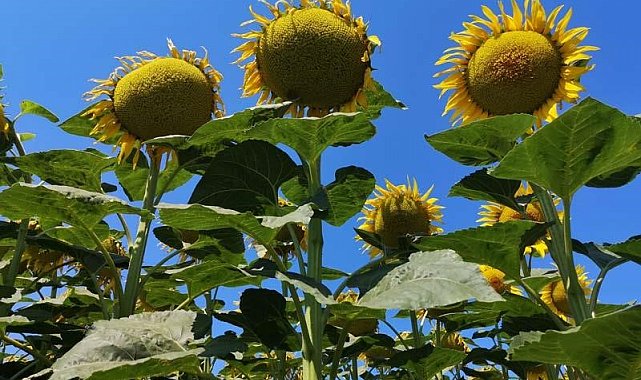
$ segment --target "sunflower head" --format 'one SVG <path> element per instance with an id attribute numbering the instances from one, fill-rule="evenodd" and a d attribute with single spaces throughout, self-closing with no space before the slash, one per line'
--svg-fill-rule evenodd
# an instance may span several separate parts
<path id="1" fill-rule="evenodd" d="M 98 85 L 84 96 L 89 100 L 94 100 L 104 95 L 108 97 L 93 105 L 84 115 L 98 122 L 91 133 L 100 136 L 99 141 L 105 141 L 118 136 L 117 144 L 120 148 L 119 160 L 128 157 L 135 149 L 134 165 L 137 161 L 142 141 L 162 136 L 178 134 L 183 135 L 190 135 L 199 127 L 211 119 L 212 113 L 216 118 L 223 115 L 223 107 L 219 92 L 219 84 L 223 77 L 210 65 L 207 53 L 203 58 L 196 57 L 196 52 L 185 50 L 179 51 L 172 42 L 168 40 L 170 56 L 161 57 L 149 52 L 139 52 L 138 55 L 118 58 L 121 64 L 106 80 L 94 80 Z"/>
<path id="2" fill-rule="evenodd" d="M 584 89 L 579 82 L 581 76 L 593 68 L 586 64 L 591 57 L 587 53 L 598 49 L 592 46 L 579 46 L 588 34 L 588 28 L 582 27 L 567 29 L 572 13 L 571 9 L 560 17 L 563 6 L 559 6 L 547 14 L 539 0 L 525 0 L 522 10 L 516 0 L 512 0 L 512 15 L 507 14 L 501 2 L 499 2 L 500 14 L 496 14 L 485 5 L 481 8 L 485 17 L 473 16 L 471 21 L 463 23 L 464 31 L 451 34 L 450 39 L 458 45 L 447 49 L 436 65 L 448 64 L 452 66 L 434 75 L 447 77 L 434 87 L 441 90 L 441 96 L 449 91 L 453 92 L 446 105 L 444 115 L 451 112 L 454 123 L 463 123 L 491 116 L 519 113 L 525 113 L 535 115 L 540 126 L 543 121 L 552 121 L 557 115 L 557 106 L 563 102 L 575 103 Z"/>
<path id="3" fill-rule="evenodd" d="M 546 367 L 545 365 L 540 365 L 528 369 L 527 371 L 527 375 L 526 376 L 527 380 L 547 380 L 549 379 Z"/>
<path id="4" fill-rule="evenodd" d="M 0 132 L 1 132 L 6 136 L 4 137 L 8 136 L 9 130 L 9 124 L 6 118 L 4 110 L 4 105 L 0 103 Z"/>
<path id="5" fill-rule="evenodd" d="M 459 332 L 454 331 L 452 332 L 446 332 L 441 338 L 440 343 L 440 347 L 458 351 L 466 352 L 470 352 L 470 349 L 462 337 Z"/>
<path id="6" fill-rule="evenodd" d="M 442 228 L 433 224 L 442 221 L 441 206 L 436 204 L 437 198 L 429 198 L 433 187 L 423 194 L 420 194 L 416 180 L 405 185 L 395 185 L 386 179 L 386 188 L 376 186 L 375 197 L 367 201 L 362 211 L 364 216 L 359 219 L 365 220 L 358 228 L 368 232 L 377 234 L 380 238 L 383 245 L 390 248 L 399 248 L 399 238 L 409 234 L 425 234 L 430 235 L 442 232 Z M 363 247 L 369 251 L 371 258 L 381 254 L 381 250 L 366 243 Z"/>
<path id="7" fill-rule="evenodd" d="M 362 18 L 353 18 L 349 4 L 339 0 L 326 1 L 302 0 L 300 7 L 295 7 L 285 0 L 281 0 L 274 5 L 265 2 L 274 18 L 269 19 L 250 10 L 261 29 L 234 36 L 249 40 L 233 50 L 242 54 L 237 63 L 253 58 L 254 60 L 244 65 L 245 75 L 243 87 L 243 96 L 250 96 L 260 93 L 259 104 L 277 99 L 294 101 L 290 111 L 295 116 L 303 116 L 307 108 L 307 116 L 321 116 L 334 111 L 355 111 L 357 105 L 366 106 L 364 90 L 372 87 L 370 57 L 380 42 L 376 36 L 367 37 L 367 27 Z"/>
<path id="8" fill-rule="evenodd" d="M 563 283 L 561 280 L 557 280 L 546 285 L 541 289 L 541 298 L 550 308 L 553 311 L 564 320 L 568 322 L 571 320 L 571 310 L 567 294 Z M 588 279 L 587 273 L 583 267 L 579 265 L 576 268 L 579 283 L 585 295 L 590 294 L 590 289 L 589 287 L 592 281 Z"/>
<path id="9" fill-rule="evenodd" d="M 361 336 L 375 333 L 378 327 L 378 320 L 374 318 L 348 319 L 332 316 L 329 321 L 330 324 L 345 329 L 349 333 L 355 336 Z M 342 293 L 335 299 L 340 303 L 354 304 L 358 301 L 359 295 L 355 292 L 351 290 Z"/>
<path id="10" fill-rule="evenodd" d="M 484 265 L 480 265 L 479 268 L 482 274 L 485 278 L 488 283 L 497 293 L 502 294 L 506 292 L 519 295 L 522 293 L 519 288 L 505 282 L 505 274 L 501 271 L 497 269 L 490 266 Z"/>
<path id="11" fill-rule="evenodd" d="M 493 202 L 489 202 L 481 207 L 479 214 L 481 218 L 477 220 L 483 226 L 490 226 L 499 223 L 518 220 L 528 220 L 538 222 L 546 222 L 542 207 L 539 201 L 535 199 L 531 199 L 527 204 L 523 212 L 520 212 L 504 205 Z M 551 238 L 547 235 L 530 246 L 525 247 L 525 254 L 533 254 L 542 257 L 548 252 L 547 244 L 546 242 Z M 525 197 L 533 194 L 533 190 L 523 182 L 515 194 L 515 198 Z M 555 199 L 555 204 L 559 205 L 560 199 Z M 559 211 L 559 216 L 562 220 L 562 211 Z"/>

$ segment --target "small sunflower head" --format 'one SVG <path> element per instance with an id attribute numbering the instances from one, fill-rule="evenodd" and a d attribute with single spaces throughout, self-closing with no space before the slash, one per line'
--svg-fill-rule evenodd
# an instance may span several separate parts
<path id="1" fill-rule="evenodd" d="M 547 380 L 549 379 L 546 367 L 545 365 L 540 365 L 528 369 L 527 372 L 526 379 L 529 380 Z"/>
<path id="2" fill-rule="evenodd" d="M 390 248 L 399 248 L 399 238 L 409 234 L 417 234 L 430 235 L 442 232 L 442 228 L 433 224 L 442 221 L 441 206 L 436 204 L 437 198 L 430 198 L 433 187 L 421 195 L 416 180 L 405 185 L 394 185 L 386 179 L 386 188 L 376 186 L 375 198 L 368 200 L 362 211 L 364 216 L 359 219 L 365 220 L 358 228 L 368 232 L 377 234 L 380 238 L 383 245 Z M 366 243 L 363 247 L 374 257 L 381 254 L 381 250 Z"/>
<path id="3" fill-rule="evenodd" d="M 450 39 L 459 45 L 446 50 L 445 54 L 437 61 L 437 65 L 450 64 L 450 67 L 436 74 L 437 77 L 447 75 L 445 79 L 434 87 L 441 90 L 441 96 L 448 91 L 454 91 L 446 105 L 444 114 L 451 112 L 454 123 L 463 123 L 491 116 L 519 113 L 525 113 L 535 115 L 540 126 L 543 121 L 550 121 L 557 117 L 557 106 L 564 102 L 575 103 L 584 89 L 579 82 L 581 76 L 593 68 L 587 63 L 591 57 L 586 53 L 598 49 L 591 46 L 578 46 L 588 34 L 588 28 L 582 27 L 567 29 L 572 13 L 571 9 L 562 17 L 558 17 L 563 7 L 559 6 L 547 15 L 539 0 L 526 0 L 522 10 L 516 0 L 512 0 L 513 15 L 508 15 L 499 1 L 500 16 L 486 6 L 481 7 L 486 18 L 471 16 L 473 21 L 462 23 L 465 29 L 461 32 L 451 34 Z"/>
<path id="4" fill-rule="evenodd" d="M 459 332 L 454 331 L 452 332 L 446 332 L 441 338 L 440 347 L 463 352 L 469 352 L 470 350 L 469 346 L 465 342 L 465 341 Z"/>
<path id="5" fill-rule="evenodd" d="M 234 50 L 242 54 L 237 63 L 243 62 L 253 56 L 254 60 L 244 65 L 245 75 L 242 95 L 250 96 L 260 93 L 259 104 L 276 98 L 294 101 L 291 112 L 295 116 L 302 116 L 306 108 L 308 116 L 321 116 L 333 111 L 355 111 L 357 105 L 366 106 L 364 90 L 372 86 L 370 56 L 380 42 L 376 36 L 367 37 L 367 27 L 363 20 L 352 16 L 349 3 L 344 4 L 342 0 L 325 1 L 301 0 L 301 7 L 295 7 L 287 1 L 282 0 L 273 5 L 265 3 L 274 17 L 270 19 L 255 13 L 250 7 L 252 14 L 262 30 L 234 35 L 249 40 Z"/>
<path id="6" fill-rule="evenodd" d="M 538 200 L 532 199 L 527 204 L 524 211 L 520 212 L 504 205 L 493 202 L 489 202 L 481 207 L 479 214 L 481 218 L 477 220 L 483 226 L 490 226 L 499 223 L 518 220 L 528 220 L 541 223 L 546 221 L 542 206 Z M 547 236 L 535 242 L 532 246 L 525 247 L 524 253 L 531 254 L 542 257 L 548 252 L 547 242 L 551 238 Z M 533 194 L 533 190 L 526 184 L 522 183 L 514 196 L 516 198 L 529 196 Z M 559 204 L 561 199 L 555 199 L 555 204 Z M 562 211 L 558 211 L 559 217 L 562 218 Z"/>
<path id="7" fill-rule="evenodd" d="M 508 292 L 514 294 L 520 295 L 521 293 L 520 289 L 510 284 L 506 283 L 505 278 L 505 273 L 497 269 L 490 266 L 484 265 L 480 265 L 479 268 L 482 274 L 485 278 L 488 283 L 497 293 L 502 294 Z"/>
<path id="8" fill-rule="evenodd" d="M 223 77 L 210 64 L 206 53 L 203 58 L 197 57 L 195 52 L 186 50 L 179 51 L 172 42 L 168 40 L 170 55 L 166 57 L 161 57 L 149 52 L 141 52 L 136 56 L 118 58 L 122 66 L 118 68 L 106 80 L 93 80 L 99 84 L 85 95 L 88 100 L 93 100 L 103 95 L 109 97 L 94 104 L 84 115 L 98 121 L 91 133 L 100 136 L 98 141 L 105 141 L 119 135 L 117 145 L 121 148 L 119 159 L 125 158 L 136 149 L 135 163 L 139 154 L 141 142 L 158 137 L 177 134 L 190 135 L 199 127 L 211 119 L 212 114 L 217 117 L 222 116 L 223 108 L 219 92 L 219 84 Z"/>
<path id="9" fill-rule="evenodd" d="M 329 323 L 333 325 L 347 330 L 347 332 L 355 336 L 361 336 L 375 333 L 378 327 L 378 320 L 375 318 L 364 318 L 351 320 L 334 316 L 330 318 Z M 358 301 L 359 295 L 355 292 L 350 290 L 342 293 L 335 299 L 340 303 L 354 304 Z"/>
<path id="10" fill-rule="evenodd" d="M 561 280 L 557 280 L 546 285 L 541 289 L 541 298 L 550 308 L 553 311 L 564 320 L 568 322 L 571 320 L 571 309 L 567 294 L 563 283 Z M 576 268 L 579 283 L 585 295 L 590 294 L 590 289 L 589 287 L 592 281 L 588 279 L 587 273 L 583 267 L 579 265 Z"/>

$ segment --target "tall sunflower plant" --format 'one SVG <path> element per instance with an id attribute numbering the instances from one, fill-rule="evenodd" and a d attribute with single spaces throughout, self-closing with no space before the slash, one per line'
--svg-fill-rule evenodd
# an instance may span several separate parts
<path id="1" fill-rule="evenodd" d="M 227 379 L 639 379 L 641 309 L 633 305 L 602 304 L 597 297 L 607 272 L 625 262 L 641 263 L 638 236 L 617 244 L 598 244 L 571 239 L 572 197 L 580 187 L 619 187 L 630 183 L 641 170 L 641 121 L 593 99 L 581 100 L 581 77 L 593 70 L 585 27 L 570 28 L 572 11 L 558 7 L 547 13 L 539 0 L 511 3 L 511 13 L 500 3 L 463 23 L 463 31 L 449 36 L 454 44 L 438 61 L 437 89 L 448 96 L 444 114 L 450 114 L 451 129 L 425 137 L 431 147 L 475 170 L 452 187 L 449 194 L 483 202 L 477 227 L 446 233 L 442 226 L 443 208 L 415 178 L 400 184 L 377 180 L 367 169 L 354 166 L 336 168 L 334 180 L 323 183 L 321 164 L 324 151 L 362 143 L 375 136 L 374 121 L 386 107 L 405 109 L 372 76 L 376 51 L 382 43 L 344 1 L 278 1 L 257 12 L 252 8 L 235 54 L 244 73 L 243 96 L 259 98 L 257 106 L 227 115 L 221 92 L 222 75 L 212 66 L 207 53 L 180 49 L 169 39 L 167 54 L 144 51 L 119 58 L 115 70 L 85 94 L 89 107 L 58 125 L 66 132 L 115 147 L 112 156 L 97 149 L 27 152 L 22 142 L 33 135 L 16 132 L 17 120 L 31 113 L 58 124 L 58 117 L 33 101 L 23 101 L 14 119 L 0 106 L 0 216 L 0 338 L 3 346 L 0 377 L 10 379 L 128 379 L 132 378 Z M 355 229 L 355 249 L 368 253 L 371 261 L 352 273 L 323 266 L 325 225 Z M 164 194 L 195 183 L 183 204 L 163 203 Z M 601 271 L 594 277 L 574 262 L 578 254 L 591 258 Z M 358 225 L 347 224 L 360 212 Z M 572 105 L 559 115 L 561 103 Z"/>

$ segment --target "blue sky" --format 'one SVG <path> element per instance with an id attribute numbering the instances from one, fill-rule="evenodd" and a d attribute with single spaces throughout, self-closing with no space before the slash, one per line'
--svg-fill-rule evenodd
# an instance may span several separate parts
<path id="1" fill-rule="evenodd" d="M 15 115 L 21 100 L 30 99 L 43 104 L 64 120 L 87 106 L 80 95 L 92 87 L 89 78 L 105 78 L 117 64 L 113 56 L 130 55 L 142 49 L 166 55 L 166 38 L 170 36 L 179 48 L 199 50 L 202 45 L 208 50 L 213 64 L 224 76 L 222 94 L 229 114 L 255 104 L 256 98 L 241 99 L 242 70 L 232 63 L 237 56 L 229 53 L 240 42 L 230 34 L 245 31 L 239 24 L 249 18 L 248 5 L 263 11 L 263 6 L 253 0 L 165 1 L 138 0 L 85 1 L 8 0 L 3 2 L 1 63 L 4 69 L 4 102 L 9 104 L 8 112 Z M 335 169 L 350 165 L 362 166 L 374 173 L 380 184 L 386 177 L 397 184 L 415 176 L 423 191 L 433 184 L 440 204 L 445 206 L 443 227 L 448 231 L 475 226 L 480 203 L 446 196 L 450 187 L 473 169 L 455 163 L 426 145 L 423 136 L 449 128 L 448 119 L 440 116 L 446 99 L 439 100 L 433 75 L 437 70 L 433 64 L 445 49 L 453 45 L 447 35 L 459 30 L 469 14 L 480 14 L 480 5 L 486 4 L 496 11 L 495 1 L 460 0 L 434 1 L 401 0 L 395 1 L 353 0 L 353 11 L 370 22 L 370 32 L 381 37 L 383 48 L 373 56 L 374 78 L 410 107 L 407 111 L 389 110 L 376 122 L 378 134 L 370 141 L 358 146 L 330 149 L 324 160 L 324 183 L 331 182 Z M 588 90 L 586 94 L 631 114 L 641 113 L 641 56 L 636 39 L 641 2 L 619 0 L 614 7 L 595 0 L 569 0 L 563 3 L 575 10 L 570 26 L 587 26 L 592 28 L 585 44 L 600 46 L 601 50 L 593 54 L 596 70 L 584 76 L 583 83 Z M 573 236 L 583 241 L 616 242 L 640 233 L 638 193 L 641 179 L 621 189 L 587 189 L 579 191 L 573 204 Z M 360 252 L 360 244 L 353 241 L 353 228 L 359 225 L 355 218 L 340 229 L 327 226 L 324 260 L 327 265 L 350 271 L 366 263 L 367 255 Z M 17 127 L 22 132 L 34 132 L 39 136 L 25 145 L 29 152 L 53 149 L 83 149 L 93 146 L 91 140 L 65 134 L 53 124 L 26 116 Z M 605 282 L 600 298 L 604 302 L 626 302 L 638 297 L 634 282 L 641 274 L 641 269 L 633 264 L 626 264 L 614 270 Z M 191 187 L 169 195 L 165 200 L 181 204 L 187 201 Z M 598 273 L 596 267 L 579 258 L 593 277 Z M 549 10 L 563 2 L 548 0 L 543 5 Z M 152 244 L 150 258 L 157 257 L 158 251 Z M 110 147 L 100 147 L 108 154 Z"/>

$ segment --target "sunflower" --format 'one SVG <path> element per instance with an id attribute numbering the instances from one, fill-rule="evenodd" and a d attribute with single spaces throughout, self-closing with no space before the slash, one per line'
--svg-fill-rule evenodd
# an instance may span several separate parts
<path id="1" fill-rule="evenodd" d="M 248 97 L 260 93 L 258 104 L 272 102 L 276 99 L 294 101 L 289 112 L 296 117 L 302 117 L 307 109 L 307 116 L 322 116 L 335 111 L 354 112 L 358 105 L 366 106 L 365 90 L 373 88 L 370 57 L 380 40 L 375 36 L 367 36 L 367 26 L 361 17 L 353 18 L 349 4 L 339 0 L 326 1 L 302 0 L 297 8 L 285 0 L 280 0 L 274 5 L 265 2 L 274 19 L 256 14 L 250 6 L 250 11 L 254 18 L 251 22 L 259 23 L 260 29 L 233 36 L 249 40 L 234 49 L 242 55 L 235 63 L 244 62 L 253 56 L 254 60 L 244 65 L 243 96 Z"/>
<path id="2" fill-rule="evenodd" d="M 542 301 L 549 306 L 551 310 L 555 312 L 560 317 L 568 323 L 571 319 L 571 311 L 569 302 L 565 288 L 562 280 L 558 280 L 545 285 L 541 290 L 541 297 Z M 587 273 L 585 271 L 584 267 L 578 265 L 576 268 L 577 275 L 579 283 L 585 295 L 589 295 L 590 291 L 589 287 L 592 281 L 588 279 Z"/>
<path id="3" fill-rule="evenodd" d="M 7 138 L 9 131 L 9 124 L 7 120 L 4 112 L 4 108 L 3 104 L 0 103 L 0 132 L 2 132 Z M 0 96 L 0 100 L 2 99 Z"/>
<path id="4" fill-rule="evenodd" d="M 441 338 L 439 343 L 440 347 L 453 350 L 465 352 L 470 352 L 470 349 L 463 338 L 459 332 L 454 331 L 452 332 L 446 332 Z"/>
<path id="5" fill-rule="evenodd" d="M 481 207 L 479 214 L 482 217 L 476 222 L 482 222 L 481 226 L 490 226 L 497 223 L 518 220 L 529 220 L 537 222 L 545 222 L 546 220 L 541 204 L 538 200 L 532 199 L 527 205 L 523 213 L 501 204 L 493 202 L 489 202 Z M 551 240 L 548 233 L 544 238 L 540 239 L 530 246 L 525 247 L 524 253 L 543 257 L 548 251 L 547 241 Z M 515 194 L 515 198 L 528 196 L 533 194 L 533 190 L 523 182 Z M 559 210 L 558 214 L 560 219 L 562 219 L 563 212 Z M 559 204 L 561 200 L 555 199 L 555 204 Z"/>
<path id="6" fill-rule="evenodd" d="M 505 273 L 497 269 L 490 266 L 484 265 L 479 265 L 479 268 L 482 274 L 485 278 L 488 283 L 497 293 L 501 294 L 507 292 L 512 294 L 521 295 L 522 293 L 519 288 L 505 282 Z"/>
<path id="7" fill-rule="evenodd" d="M 378 320 L 375 318 L 360 318 L 350 319 L 332 315 L 327 322 L 330 324 L 345 329 L 350 334 L 357 336 L 362 336 L 372 334 L 376 332 L 378 327 Z M 349 290 L 340 294 L 335 300 L 340 303 L 356 304 L 359 298 L 359 294 L 351 290 Z"/>
<path id="8" fill-rule="evenodd" d="M 363 216 L 359 219 L 365 221 L 358 228 L 367 232 L 377 234 L 380 238 L 383 245 L 390 248 L 399 248 L 399 243 L 398 239 L 409 234 L 424 234 L 431 235 L 443 232 L 442 228 L 435 226 L 434 222 L 442 222 L 442 206 L 436 205 L 437 198 L 429 198 L 434 186 L 421 195 L 416 180 L 405 185 L 395 185 L 386 179 L 386 189 L 376 185 L 375 198 L 368 200 L 362 210 Z M 379 249 L 365 242 L 364 249 L 368 251 L 372 258 L 383 253 Z"/>
<path id="9" fill-rule="evenodd" d="M 434 87 L 441 90 L 441 96 L 452 89 L 452 94 L 448 100 L 443 115 L 452 111 L 451 120 L 457 124 L 497 115 L 524 113 L 536 116 L 538 126 L 557 117 L 557 105 L 562 102 L 575 103 L 584 88 L 579 82 L 581 76 L 594 68 L 586 63 L 592 57 L 586 53 L 599 49 L 592 46 L 579 46 L 588 34 L 588 27 L 567 28 L 572 14 L 572 8 L 557 22 L 563 6 L 558 6 L 548 16 L 539 0 L 525 0 L 523 10 L 512 0 L 512 16 L 506 14 L 503 4 L 499 1 L 500 16 L 496 14 L 489 8 L 483 5 L 482 10 L 486 18 L 471 15 L 472 21 L 463 23 L 464 31 L 450 34 L 450 39 L 459 45 L 446 50 L 436 65 L 451 64 L 449 68 L 437 73 L 435 77 L 448 76 Z"/>
<path id="10" fill-rule="evenodd" d="M 161 57 L 146 51 L 139 52 L 136 56 L 127 56 L 117 58 L 121 65 L 105 80 L 92 80 L 98 84 L 95 88 L 85 94 L 87 100 L 92 101 L 104 95 L 109 98 L 98 101 L 82 115 L 98 121 L 90 134 L 100 136 L 98 141 L 105 141 L 117 137 L 116 145 L 120 147 L 119 161 L 127 157 L 135 150 L 133 161 L 134 166 L 138 160 L 142 142 L 157 137 L 176 134 L 190 135 L 199 127 L 211 119 L 212 114 L 216 117 L 222 117 L 224 110 L 219 93 L 219 84 L 222 79 L 222 75 L 210 65 L 207 53 L 201 58 L 197 57 L 196 52 L 187 50 L 179 51 L 168 38 L 169 56 Z"/>
<path id="11" fill-rule="evenodd" d="M 291 235 L 288 225 L 285 225 L 280 228 L 271 245 L 274 252 L 284 259 L 287 260 L 296 256 L 296 247 Z M 292 225 L 297 242 L 301 250 L 306 251 L 308 247 L 307 244 L 307 226 L 301 223 Z M 248 239 L 249 244 L 257 253 L 260 258 L 269 258 L 269 253 L 267 248 L 252 239 Z M 279 197 L 278 200 L 278 207 L 282 208 L 289 207 L 295 207 L 295 204 L 283 198 Z"/>

